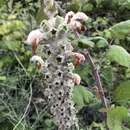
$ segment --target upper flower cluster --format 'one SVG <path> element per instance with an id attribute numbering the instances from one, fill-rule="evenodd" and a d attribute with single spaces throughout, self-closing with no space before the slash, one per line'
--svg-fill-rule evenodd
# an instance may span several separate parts
<path id="1" fill-rule="evenodd" d="M 65 17 L 65 21 L 69 26 L 70 29 L 75 32 L 78 33 L 84 32 L 86 29 L 85 24 L 84 26 L 85 23 L 89 18 L 85 13 L 81 12 L 73 13 L 75 12 L 71 11 L 67 13 Z"/>

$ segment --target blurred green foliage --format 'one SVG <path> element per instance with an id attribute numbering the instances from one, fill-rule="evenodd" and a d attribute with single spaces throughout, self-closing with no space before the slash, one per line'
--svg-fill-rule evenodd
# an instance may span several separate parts
<path id="1" fill-rule="evenodd" d="M 112 108 L 107 112 L 107 120 L 108 128 L 114 130 L 124 130 L 122 126 L 122 122 L 128 117 L 128 111 L 125 107 L 121 107 L 117 106 L 118 107 Z"/>

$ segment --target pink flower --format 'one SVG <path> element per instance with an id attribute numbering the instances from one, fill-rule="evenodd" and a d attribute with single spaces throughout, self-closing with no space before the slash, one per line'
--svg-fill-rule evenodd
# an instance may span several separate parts
<path id="1" fill-rule="evenodd" d="M 71 11 L 67 13 L 65 17 L 65 21 L 67 24 L 70 23 L 71 20 L 75 13 L 72 11 Z"/>
<path id="2" fill-rule="evenodd" d="M 81 79 L 79 75 L 77 74 L 73 74 L 73 80 L 76 85 L 79 85 L 81 81 Z"/>
<path id="3" fill-rule="evenodd" d="M 27 44 L 31 44 L 36 43 L 38 45 L 41 40 L 43 40 L 43 33 L 38 29 L 31 31 L 28 36 L 26 42 Z"/>
<path id="4" fill-rule="evenodd" d="M 32 52 L 34 55 L 36 50 L 37 48 L 37 47 L 40 42 L 41 41 L 45 38 L 43 38 L 43 33 L 38 29 L 31 31 L 28 36 L 26 41 L 24 42 L 27 44 L 32 45 Z"/>
<path id="5" fill-rule="evenodd" d="M 72 55 L 73 57 L 74 55 L 75 65 L 78 65 L 85 61 L 85 56 L 83 54 L 74 52 L 73 51 Z"/>

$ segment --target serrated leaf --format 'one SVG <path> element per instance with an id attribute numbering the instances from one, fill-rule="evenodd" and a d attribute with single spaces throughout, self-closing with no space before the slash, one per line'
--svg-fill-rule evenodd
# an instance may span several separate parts
<path id="1" fill-rule="evenodd" d="M 130 80 L 128 81 L 123 82 L 118 86 L 117 86 L 113 94 L 114 95 L 114 99 L 118 102 L 128 102 L 126 101 L 130 100 Z"/>
<path id="2" fill-rule="evenodd" d="M 79 86 L 75 86 L 74 90 L 73 91 L 73 99 L 76 105 L 80 108 L 81 108 L 89 103 L 93 100 L 93 94 L 84 87 L 80 85 Z"/>
<path id="3" fill-rule="evenodd" d="M 118 107 L 112 108 L 109 110 L 108 109 L 107 116 L 107 124 L 110 130 L 123 130 L 122 127 L 122 122 L 126 117 L 127 119 L 128 114 L 128 110 L 124 107 L 120 106 L 122 107 Z"/>
<path id="4" fill-rule="evenodd" d="M 130 67 L 130 55 L 123 47 L 116 45 L 112 45 L 109 49 L 107 53 L 107 56 L 110 61 L 113 62 L 113 61 L 121 65 L 126 67 Z"/>
<path id="5" fill-rule="evenodd" d="M 130 34 L 130 20 L 126 20 L 128 21 L 121 22 L 116 24 L 109 29 L 112 34 L 112 35 L 114 38 L 123 39 L 129 34 Z"/>

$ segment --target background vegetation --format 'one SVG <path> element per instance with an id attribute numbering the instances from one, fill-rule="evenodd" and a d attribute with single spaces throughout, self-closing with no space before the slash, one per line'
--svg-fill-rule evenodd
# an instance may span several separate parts
<path id="1" fill-rule="evenodd" d="M 75 103 L 75 106 L 79 111 L 77 115 L 79 119 L 80 129 L 83 130 L 130 130 L 130 53 L 130 0 L 74 0 L 70 1 L 66 0 L 64 1 L 56 1 L 57 3 L 64 12 L 73 11 L 82 11 L 91 18 L 90 22 L 86 24 L 87 30 L 84 35 L 77 39 L 72 35 L 70 38 L 78 50 L 83 51 L 87 48 L 88 49 L 99 72 L 107 103 L 108 103 L 109 107 L 107 110 L 100 100 L 96 85 L 96 80 L 94 79 L 93 68 L 87 59 L 86 63 L 76 68 L 76 71 L 82 78 L 81 86 L 75 87 L 73 99 Z M 48 111 L 48 106 L 44 99 L 43 90 L 41 88 L 42 82 L 38 73 L 30 63 L 29 60 L 31 56 L 31 47 L 24 44 L 26 37 L 31 30 L 37 28 L 42 19 L 46 17 L 46 12 L 44 12 L 42 2 L 37 0 L 0 0 L 0 130 L 54 130 L 56 129 L 51 116 Z"/>

